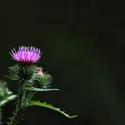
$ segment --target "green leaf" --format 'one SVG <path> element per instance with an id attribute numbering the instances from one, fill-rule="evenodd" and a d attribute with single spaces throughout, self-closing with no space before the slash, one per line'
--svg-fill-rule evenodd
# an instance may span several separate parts
<path id="1" fill-rule="evenodd" d="M 19 78 L 19 72 L 20 68 L 18 64 L 15 65 L 8 68 L 9 75 L 7 76 L 6 74 L 6 77 L 12 80 L 18 80 Z"/>
<path id="2" fill-rule="evenodd" d="M 2 106 L 8 102 L 13 100 L 18 96 L 14 95 L 10 95 L 10 96 L 5 98 L 0 102 L 0 106 Z"/>
<path id="3" fill-rule="evenodd" d="M 16 78 L 6 75 L 4 75 L 5 77 L 10 79 L 13 80 L 17 80 L 17 77 L 14 77 Z"/>
<path id="4" fill-rule="evenodd" d="M 47 104 L 44 102 L 36 101 L 32 101 L 32 100 L 25 106 L 35 106 L 33 105 L 38 106 L 39 106 L 50 109 L 56 111 L 60 113 L 68 118 L 74 118 L 78 116 L 76 115 L 70 116 L 66 113 L 65 112 L 60 110 L 60 108 L 57 108 L 51 105 L 52 104 Z"/>
<path id="5" fill-rule="evenodd" d="M 42 89 L 31 87 L 33 88 L 26 87 L 25 89 L 27 90 L 40 92 L 49 91 L 59 91 L 59 89 Z"/>

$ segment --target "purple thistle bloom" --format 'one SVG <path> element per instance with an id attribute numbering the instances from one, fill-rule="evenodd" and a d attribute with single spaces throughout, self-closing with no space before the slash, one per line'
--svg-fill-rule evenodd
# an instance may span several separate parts
<path id="1" fill-rule="evenodd" d="M 40 58 L 41 58 L 41 54 L 40 49 L 34 47 L 30 47 L 23 46 L 19 47 L 18 51 L 15 50 L 15 48 L 12 50 L 10 54 L 11 54 L 12 58 L 13 59 L 19 62 L 21 62 L 27 64 L 37 63 Z"/>
<path id="2" fill-rule="evenodd" d="M 42 68 L 40 68 L 38 72 L 38 75 L 43 76 L 44 76 L 44 74 Z"/>

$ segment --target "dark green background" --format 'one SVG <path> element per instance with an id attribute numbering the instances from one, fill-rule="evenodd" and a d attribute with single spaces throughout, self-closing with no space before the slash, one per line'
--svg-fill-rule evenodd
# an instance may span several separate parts
<path id="1" fill-rule="evenodd" d="M 8 52 L 14 47 L 18 48 L 21 45 L 38 47 L 43 51 L 43 55 L 39 64 L 44 68 L 44 70 L 51 74 L 53 78 L 52 87 L 56 87 L 60 89 L 60 92 L 54 92 L 40 93 L 36 95 L 36 99 L 44 100 L 49 103 L 61 108 L 71 115 L 78 114 L 78 118 L 69 120 L 60 114 L 43 108 L 35 107 L 29 108 L 24 115 L 25 120 L 21 121 L 20 125 L 70 125 L 68 124 L 77 125 L 125 125 L 125 77 L 124 79 L 125 71 L 125 27 L 124 2 L 115 0 L 114 1 L 102 0 L 51 0 L 27 0 L 23 1 L 0 1 L 0 71 L 0 79 L 7 79 L 2 75 L 7 74 L 7 67 L 15 64 L 16 62 L 12 60 Z M 8 116 L 12 115 L 11 112 L 13 108 L 13 103 L 8 103 L 5 108 L 4 120 L 8 119 Z M 17 83 L 8 80 L 9 86 L 13 91 L 16 91 Z"/>

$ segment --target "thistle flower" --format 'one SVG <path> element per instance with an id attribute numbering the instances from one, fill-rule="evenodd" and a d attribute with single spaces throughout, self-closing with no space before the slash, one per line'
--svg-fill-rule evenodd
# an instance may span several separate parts
<path id="1" fill-rule="evenodd" d="M 43 76 L 44 74 L 42 68 L 40 68 L 39 72 L 38 70 L 38 75 Z"/>
<path id="2" fill-rule="evenodd" d="M 35 87 L 40 88 L 45 88 L 43 89 L 50 87 L 50 85 L 52 78 L 49 74 L 44 73 L 41 67 L 39 67 L 39 69 L 36 75 L 36 78 L 35 76 L 33 82 L 35 86 Z"/>
<path id="3" fill-rule="evenodd" d="M 23 46 L 19 47 L 19 48 L 16 52 L 15 48 L 12 50 L 10 54 L 11 54 L 12 58 L 13 59 L 19 62 L 25 63 L 26 64 L 30 64 L 37 63 L 40 58 L 41 58 L 41 54 L 40 49 L 34 47 L 30 47 Z"/>

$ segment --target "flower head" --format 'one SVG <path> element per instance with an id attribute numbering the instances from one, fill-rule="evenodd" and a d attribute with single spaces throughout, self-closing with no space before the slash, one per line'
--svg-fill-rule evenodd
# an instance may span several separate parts
<path id="1" fill-rule="evenodd" d="M 37 63 L 40 58 L 41 58 L 41 54 L 40 49 L 34 47 L 30 47 L 23 46 L 19 47 L 19 48 L 16 52 L 15 47 L 11 52 L 12 59 L 13 59 L 19 62 L 26 63 L 26 64 L 29 63 L 27 64 Z"/>
<path id="2" fill-rule="evenodd" d="M 38 75 L 43 76 L 44 74 L 42 68 L 40 68 L 39 72 L 38 70 Z"/>

